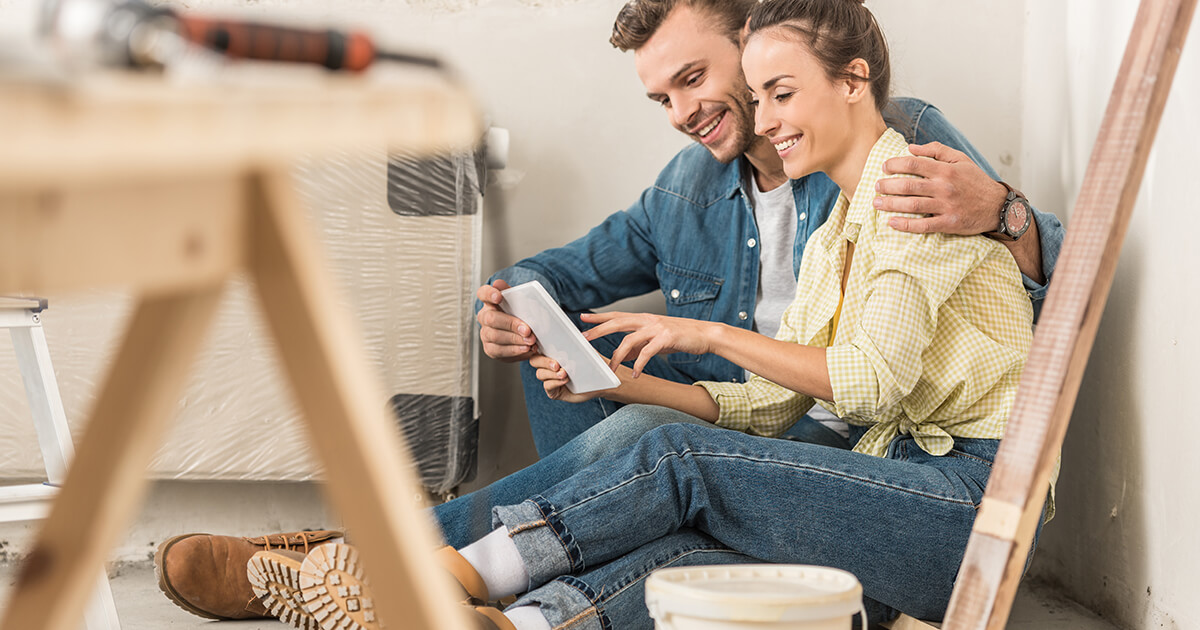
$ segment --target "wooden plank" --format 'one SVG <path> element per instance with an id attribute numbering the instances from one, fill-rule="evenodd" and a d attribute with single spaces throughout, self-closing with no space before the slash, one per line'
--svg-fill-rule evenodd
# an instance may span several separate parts
<path id="1" fill-rule="evenodd" d="M 1111 283 L 1149 153 L 1195 9 L 1196 0 L 1142 0 L 1085 177 L 1009 421 L 985 495 L 986 504 L 979 512 L 943 627 L 953 630 L 983 628 L 997 630 L 1005 626 L 1061 446 Z"/>
<path id="2" fill-rule="evenodd" d="M 213 285 L 243 265 L 245 222 L 238 177 L 231 174 L 217 176 L 176 178 L 165 180 L 140 179 L 92 185 L 74 183 L 28 192 L 7 192 L 0 194 L 0 293 L 27 291 L 46 293 L 90 287 L 125 286 L 140 292 L 178 291 L 184 288 Z"/>
<path id="3" fill-rule="evenodd" d="M 111 72 L 80 75 L 68 85 L 44 85 L 0 81 L 0 139 L 0 187 L 12 190 L 68 181 L 100 182 L 131 177 L 176 177 L 181 173 L 207 173 L 288 164 L 301 156 L 361 147 L 380 152 L 392 147 L 417 156 L 476 143 L 483 133 L 480 115 L 465 88 L 432 71 L 372 72 L 365 75 L 336 75 L 317 69 L 242 64 L 210 77 L 170 81 L 152 73 Z"/>
<path id="4" fill-rule="evenodd" d="M 199 291 L 143 298 L 138 305 L 109 376 L 103 388 L 66 481 L 21 570 L 0 624 L 2 630 L 37 630 L 75 627 L 96 584 L 96 570 L 141 502 L 146 486 L 145 472 L 175 411 L 193 359 L 217 306 L 221 290 L 217 285 Z"/>
<path id="5" fill-rule="evenodd" d="M 427 568 L 436 565 L 433 555 L 438 540 L 426 515 L 409 499 L 420 490 L 394 421 L 386 412 L 386 400 L 376 374 L 370 371 L 361 340 L 329 281 L 324 259 L 286 173 L 280 172 L 253 177 L 248 184 L 254 216 L 249 257 L 255 283 L 293 388 L 305 416 L 310 442 L 325 467 L 330 499 L 370 559 L 367 568 L 377 596 L 375 600 L 381 619 L 406 628 L 466 628 L 464 609 L 457 604 L 447 575 Z"/>
<path id="6" fill-rule="evenodd" d="M 913 618 L 907 615 L 901 614 L 898 618 L 890 622 L 881 623 L 880 626 L 889 630 L 937 630 L 941 627 L 940 624 L 933 624 Z"/>

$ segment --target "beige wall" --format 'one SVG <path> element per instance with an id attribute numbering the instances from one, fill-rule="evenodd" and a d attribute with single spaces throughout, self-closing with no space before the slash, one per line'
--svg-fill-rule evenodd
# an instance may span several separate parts
<path id="1" fill-rule="evenodd" d="M 1200 587 L 1200 542 L 1193 533 L 1200 514 L 1200 486 L 1194 446 L 1200 438 L 1193 393 L 1200 378 L 1200 336 L 1192 320 L 1200 305 L 1200 252 L 1193 238 L 1200 226 L 1194 192 L 1194 160 L 1188 157 L 1200 133 L 1196 112 L 1200 107 L 1200 25 L 1194 21 L 1151 155 L 1130 228 L 1064 446 L 1058 518 L 1048 525 L 1033 572 L 1060 584 L 1074 598 L 1127 628 L 1200 628 L 1195 593 Z M 1026 88 L 1025 178 L 1032 196 L 1075 200 L 1137 6 L 1130 0 L 1073 0 L 1053 3 L 1028 2 L 1030 17 L 1027 53 Z"/>

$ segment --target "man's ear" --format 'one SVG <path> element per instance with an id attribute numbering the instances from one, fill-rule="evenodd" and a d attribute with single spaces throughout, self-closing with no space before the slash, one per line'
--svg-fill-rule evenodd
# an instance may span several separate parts
<path id="1" fill-rule="evenodd" d="M 862 100 L 870 91 L 870 68 L 866 61 L 857 57 L 846 66 L 843 80 L 848 103 L 856 103 Z"/>

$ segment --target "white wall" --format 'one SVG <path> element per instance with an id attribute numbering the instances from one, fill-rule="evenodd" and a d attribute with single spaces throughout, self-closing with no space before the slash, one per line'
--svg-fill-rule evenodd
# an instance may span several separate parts
<path id="1" fill-rule="evenodd" d="M 1064 446 L 1058 517 L 1047 526 L 1033 573 L 1061 584 L 1069 595 L 1127 628 L 1200 628 L 1195 594 L 1200 587 L 1200 542 L 1193 532 L 1200 517 L 1200 495 L 1194 446 L 1200 438 L 1193 393 L 1200 376 L 1200 336 L 1192 320 L 1198 308 L 1200 253 L 1194 238 L 1200 226 L 1194 192 L 1194 159 L 1188 157 L 1200 132 L 1196 112 L 1200 107 L 1200 24 L 1193 22 L 1145 176 L 1142 189 Z M 1029 1 L 1024 152 L 1026 190 L 1039 199 L 1075 200 L 1137 7 L 1131 0 L 1074 0 L 1051 3 Z"/>

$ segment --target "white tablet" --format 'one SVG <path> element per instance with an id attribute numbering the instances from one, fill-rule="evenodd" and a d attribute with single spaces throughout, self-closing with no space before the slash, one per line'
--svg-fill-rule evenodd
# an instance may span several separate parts
<path id="1" fill-rule="evenodd" d="M 591 345 L 538 281 L 532 281 L 502 291 L 501 309 L 527 323 L 538 340 L 537 347 L 542 354 L 557 361 L 570 377 L 567 384 L 568 391 L 577 394 L 616 387 L 621 383 L 605 360 Z"/>

